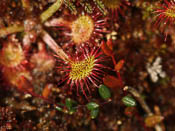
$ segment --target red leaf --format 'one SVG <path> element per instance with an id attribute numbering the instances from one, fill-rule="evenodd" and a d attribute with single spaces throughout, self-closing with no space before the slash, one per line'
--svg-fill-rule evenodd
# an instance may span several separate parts
<path id="1" fill-rule="evenodd" d="M 106 54 L 108 56 L 112 56 L 113 54 L 113 52 L 107 45 L 103 40 L 101 44 L 101 49 L 103 50 L 104 54 Z"/>
<path id="2" fill-rule="evenodd" d="M 32 92 L 33 91 L 33 87 L 31 83 L 26 77 L 23 76 L 22 75 L 18 81 L 18 89 L 21 90 Z"/>
<path id="3" fill-rule="evenodd" d="M 119 79 L 113 76 L 109 75 L 105 76 L 103 79 L 104 85 L 105 85 L 110 88 L 115 88 L 123 86 L 121 84 L 121 83 Z"/>
<path id="4" fill-rule="evenodd" d="M 113 46 L 112 39 L 109 39 L 107 42 L 107 46 L 108 46 L 110 50 L 113 50 Z"/>
<path id="5" fill-rule="evenodd" d="M 115 66 L 115 71 L 119 72 L 123 66 L 124 62 L 124 60 L 120 60 Z"/>

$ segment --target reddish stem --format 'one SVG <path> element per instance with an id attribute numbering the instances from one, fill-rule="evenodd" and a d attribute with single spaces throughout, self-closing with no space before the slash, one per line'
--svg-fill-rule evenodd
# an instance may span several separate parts
<path id="1" fill-rule="evenodd" d="M 115 57 L 113 53 L 111 57 L 112 57 L 113 64 L 116 65 L 117 63 L 115 59 Z"/>
<path id="2" fill-rule="evenodd" d="M 121 86 L 123 87 L 123 85 L 124 85 L 121 77 L 120 72 L 115 71 L 117 72 L 116 73 L 120 81 Z"/>
<path id="3" fill-rule="evenodd" d="M 124 85 L 119 71 L 116 71 L 116 74 L 118 77 L 121 85 L 123 88 L 123 84 Z M 118 63 L 116 62 L 114 54 L 111 55 L 111 56 L 114 66 Z"/>

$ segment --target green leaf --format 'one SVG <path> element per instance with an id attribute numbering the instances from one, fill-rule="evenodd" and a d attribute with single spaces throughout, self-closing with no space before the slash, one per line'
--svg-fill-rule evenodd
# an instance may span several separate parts
<path id="1" fill-rule="evenodd" d="M 101 86 L 100 84 L 100 87 L 98 89 L 100 95 L 103 99 L 107 99 L 111 97 L 111 95 L 110 91 L 106 86 L 102 84 Z"/>
<path id="2" fill-rule="evenodd" d="M 75 109 L 76 103 L 77 102 L 69 98 L 68 99 L 67 97 L 66 102 L 65 104 L 68 110 L 70 115 L 74 113 L 75 111 L 76 113 L 76 107 Z"/>
<path id="3" fill-rule="evenodd" d="M 56 103 L 61 106 L 66 106 L 62 103 Z"/>
<path id="4" fill-rule="evenodd" d="M 76 112 L 76 108 L 72 107 L 69 111 L 70 116 L 71 115 L 75 112 Z"/>
<path id="5" fill-rule="evenodd" d="M 67 108 L 71 108 L 76 105 L 76 101 L 73 100 L 69 98 L 68 99 L 67 97 L 66 102 L 65 104 Z"/>
<path id="6" fill-rule="evenodd" d="M 91 109 L 90 116 L 91 114 L 91 119 L 95 119 L 98 115 L 99 111 L 99 108 L 97 108 L 92 110 Z"/>
<path id="7" fill-rule="evenodd" d="M 93 110 L 99 107 L 100 106 L 96 103 L 94 102 L 90 102 L 85 106 L 89 109 L 87 110 Z"/>
<path id="8" fill-rule="evenodd" d="M 72 102 L 70 98 L 67 98 L 66 101 L 66 107 L 70 110 L 72 106 Z"/>
<path id="9" fill-rule="evenodd" d="M 61 111 L 63 111 L 61 107 L 56 106 L 56 108 L 55 106 L 56 110 Z"/>
<path id="10" fill-rule="evenodd" d="M 130 96 L 126 96 L 122 98 L 122 102 L 125 103 L 123 104 L 129 107 L 131 107 L 136 106 L 136 102 L 134 98 Z"/>

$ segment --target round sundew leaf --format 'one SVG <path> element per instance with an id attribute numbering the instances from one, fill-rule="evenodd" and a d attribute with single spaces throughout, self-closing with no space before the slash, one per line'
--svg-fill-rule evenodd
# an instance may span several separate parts
<path id="1" fill-rule="evenodd" d="M 101 84 L 99 88 L 98 89 L 99 93 L 102 98 L 106 100 L 107 99 L 111 97 L 111 95 L 110 91 L 106 86 L 102 84 L 102 86 Z"/>
<path id="2" fill-rule="evenodd" d="M 129 107 L 131 107 L 136 106 L 136 102 L 134 98 L 130 96 L 126 96 L 122 98 L 122 102 L 125 103 L 123 104 Z"/>
<path id="3" fill-rule="evenodd" d="M 98 115 L 99 111 L 99 108 L 97 108 L 92 110 L 91 109 L 90 116 L 91 114 L 91 119 L 95 119 Z"/>
<path id="4" fill-rule="evenodd" d="M 87 110 L 93 110 L 99 107 L 100 106 L 96 103 L 94 102 L 90 102 L 85 106 L 89 109 Z"/>

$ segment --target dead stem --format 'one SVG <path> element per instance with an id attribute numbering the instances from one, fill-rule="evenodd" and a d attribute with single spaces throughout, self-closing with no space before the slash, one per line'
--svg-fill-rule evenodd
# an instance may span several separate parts
<path id="1" fill-rule="evenodd" d="M 24 27 L 20 25 L 11 25 L 13 26 L 5 27 L 0 29 L 0 37 L 4 37 L 10 34 L 18 32 L 22 32 L 24 29 Z"/>
<path id="2" fill-rule="evenodd" d="M 60 8 L 63 3 L 63 0 L 58 0 L 46 10 L 40 15 L 40 19 L 42 23 L 44 22 L 49 18 Z"/>
<path id="3" fill-rule="evenodd" d="M 153 115 L 153 114 L 148 106 L 143 98 L 142 98 L 140 93 L 135 89 L 131 87 L 127 86 L 125 86 L 123 90 L 125 91 L 129 91 L 137 100 L 139 102 L 141 106 L 147 114 L 149 116 Z M 163 131 L 163 130 L 159 124 L 156 124 L 154 128 L 155 128 L 156 131 Z"/>
<path id="4" fill-rule="evenodd" d="M 22 7 L 28 11 L 31 11 L 33 7 L 32 7 L 30 3 L 32 1 L 28 0 L 21 0 L 22 6 Z"/>
<path id="5" fill-rule="evenodd" d="M 40 15 L 40 19 L 42 23 L 43 23 L 55 13 L 61 6 L 63 2 L 63 0 L 58 0 L 46 10 Z M 5 27 L 0 29 L 0 37 L 4 37 L 10 34 L 24 31 L 24 26 L 22 25 L 11 25 L 13 26 Z"/>
<path id="6" fill-rule="evenodd" d="M 68 62 L 69 61 L 70 61 L 68 56 L 63 50 L 52 38 L 46 31 L 43 31 L 42 34 L 42 38 L 45 43 L 58 55 L 61 59 Z"/>

